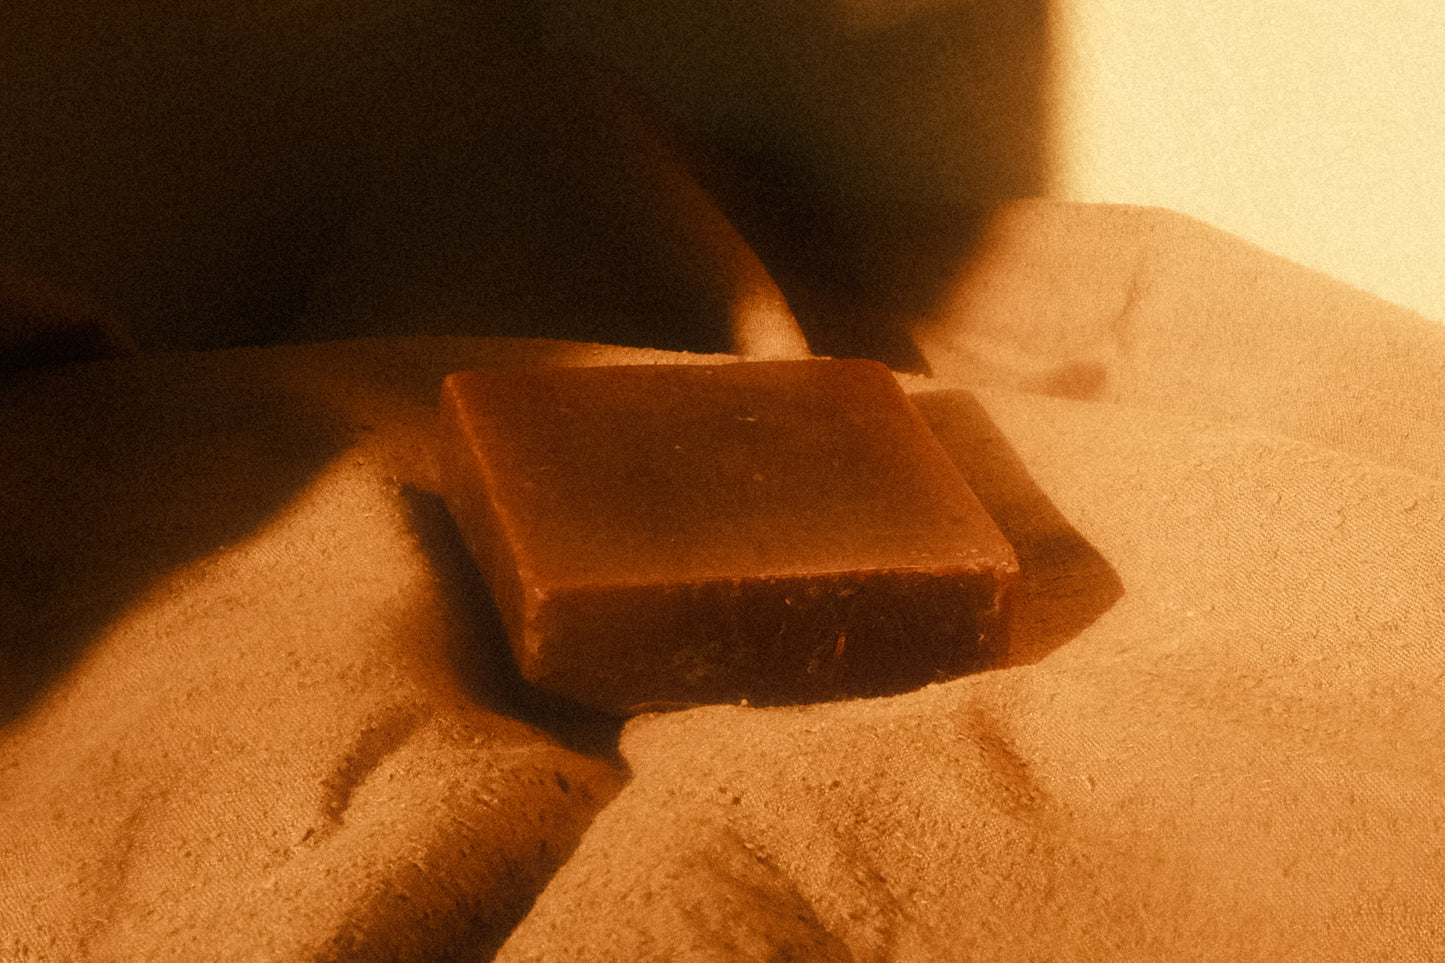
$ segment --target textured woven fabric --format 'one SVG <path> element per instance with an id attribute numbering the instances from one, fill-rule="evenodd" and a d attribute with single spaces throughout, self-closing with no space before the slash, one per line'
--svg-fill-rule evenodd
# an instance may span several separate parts
<path id="1" fill-rule="evenodd" d="M 82 368 L 69 375 L 21 379 L 3 409 L 6 467 L 3 577 L 5 721 L 0 750 L 0 958 L 59 960 L 437 959 L 494 948 L 621 780 L 615 764 L 578 752 L 521 720 L 528 710 L 510 697 L 483 589 L 458 548 L 433 486 L 430 436 L 436 388 L 450 366 L 540 359 L 563 351 L 545 342 L 416 342 L 168 357 Z"/>
<path id="2" fill-rule="evenodd" d="M 532 698 L 509 669 L 493 614 L 435 493 L 432 439 L 435 394 L 445 372 L 488 363 L 686 361 L 702 357 L 541 341 L 416 338 L 113 360 L 15 377 L 4 387 L 0 599 L 0 959 L 436 960 L 499 959 L 1432 959 L 1445 952 L 1445 697 L 1445 329 L 1171 214 L 1026 202 L 983 215 L 970 256 L 895 320 L 931 371 L 903 382 L 1019 553 L 1023 580 L 1010 659 L 993 670 L 895 698 L 776 710 L 718 707 L 637 718 L 624 729 Z"/>

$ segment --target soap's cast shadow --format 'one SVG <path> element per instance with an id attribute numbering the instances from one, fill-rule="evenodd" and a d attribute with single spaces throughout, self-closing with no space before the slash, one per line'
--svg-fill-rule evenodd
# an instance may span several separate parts
<path id="1" fill-rule="evenodd" d="M 1009 650 L 998 662 L 978 667 L 983 670 L 1032 664 L 1072 639 L 1103 614 L 1123 595 L 1123 583 L 1105 558 L 1074 529 L 1029 475 L 1027 468 L 979 402 L 967 391 L 951 390 L 914 395 L 916 406 L 1018 554 L 1021 574 L 1012 617 Z M 460 684 L 478 703 L 543 729 L 571 749 L 623 764 L 617 750 L 623 720 L 538 691 L 522 678 L 510 651 L 498 609 L 441 497 L 410 486 L 402 492 L 423 549 L 472 627 L 470 633 L 453 639 L 448 655 Z"/>
<path id="2" fill-rule="evenodd" d="M 462 689 L 479 704 L 547 732 L 568 748 L 624 765 L 617 748 L 624 720 L 545 693 L 523 680 L 512 654 L 498 608 L 441 496 L 408 485 L 402 493 L 421 547 L 447 588 L 447 594 L 470 627 L 470 633 L 452 637 L 447 655 Z"/>
<path id="3" fill-rule="evenodd" d="M 1032 479 L 1024 463 L 982 405 L 972 394 L 962 389 L 913 394 L 912 401 L 1015 550 L 1020 564 L 1020 579 L 1012 617 L 1007 658 L 990 668 L 1032 664 L 1068 642 L 1105 613 L 1124 593 L 1123 583 L 1111 565 L 1070 523 Z"/>

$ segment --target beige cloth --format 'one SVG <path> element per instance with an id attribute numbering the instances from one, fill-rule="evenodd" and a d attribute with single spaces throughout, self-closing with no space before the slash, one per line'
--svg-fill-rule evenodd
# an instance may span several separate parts
<path id="1" fill-rule="evenodd" d="M 914 398 L 1019 550 L 1025 585 L 1014 666 L 886 700 L 777 711 L 719 708 L 634 721 L 621 742 L 633 775 L 504 949 L 499 959 L 1134 959 L 1281 960 L 1437 959 L 1445 950 L 1445 698 L 1445 330 L 1171 215 L 1137 210 L 1018 205 L 995 216 L 982 250 L 919 336 L 941 382 L 964 376 L 999 386 L 967 392 L 916 383 Z"/>
<path id="2" fill-rule="evenodd" d="M 12 379 L 0 407 L 5 515 L 0 524 L 0 651 L 6 726 L 0 733 L 0 958 L 24 960 L 487 960 L 510 933 L 500 959 L 1429 959 L 1445 953 L 1445 699 L 1445 329 L 1168 213 L 1028 202 L 983 216 L 977 246 L 933 276 L 932 298 L 891 315 L 933 370 L 904 382 L 1020 553 L 1024 582 L 1009 665 L 893 699 L 776 710 L 718 707 L 634 720 L 611 758 L 616 726 L 531 700 L 508 672 L 497 628 L 435 496 L 430 435 L 436 390 L 445 372 L 484 363 L 686 360 L 690 357 L 539 341 L 399 339 L 110 361 Z"/>

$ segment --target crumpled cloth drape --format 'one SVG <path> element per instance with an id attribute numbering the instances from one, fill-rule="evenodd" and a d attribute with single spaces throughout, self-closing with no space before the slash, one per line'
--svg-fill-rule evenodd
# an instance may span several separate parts
<path id="1" fill-rule="evenodd" d="M 726 706 L 639 717 L 623 727 L 532 698 L 510 673 L 495 616 L 436 495 L 432 414 L 443 375 L 483 364 L 686 362 L 706 357 L 550 341 L 409 337 L 105 360 L 15 375 L 2 388 L 0 489 L 0 958 L 8 960 L 498 960 L 1437 959 L 1445 946 L 1445 329 L 1183 218 L 1157 211 L 1030 202 L 987 211 L 978 246 L 907 333 L 930 373 L 902 376 L 908 392 L 1019 552 L 1023 581 L 1007 663 L 896 698 L 764 710 Z"/>

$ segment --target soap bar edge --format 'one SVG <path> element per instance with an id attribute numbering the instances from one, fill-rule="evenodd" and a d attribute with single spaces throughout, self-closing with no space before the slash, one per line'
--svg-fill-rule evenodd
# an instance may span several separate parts
<path id="1" fill-rule="evenodd" d="M 535 673 L 538 653 L 531 644 L 529 604 L 525 589 L 525 574 L 515 556 L 516 540 L 506 536 L 507 529 L 487 486 L 468 482 L 481 469 L 484 462 L 476 448 L 476 440 L 461 414 L 459 376 L 466 372 L 456 372 L 443 379 L 440 403 L 441 436 L 450 441 L 464 440 L 466 445 L 442 444 L 440 471 L 443 498 L 470 554 L 478 567 L 500 615 L 514 657 L 525 678 Z"/>

